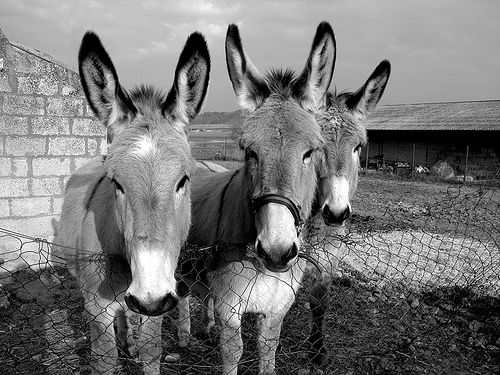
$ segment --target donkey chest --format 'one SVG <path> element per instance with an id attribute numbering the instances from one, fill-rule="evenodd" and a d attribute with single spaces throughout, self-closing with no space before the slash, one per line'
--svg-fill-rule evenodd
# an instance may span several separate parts
<path id="1" fill-rule="evenodd" d="M 235 307 L 239 307 L 240 313 L 249 312 L 262 313 L 266 314 L 275 313 L 288 309 L 294 301 L 296 293 L 300 287 L 302 276 L 302 272 L 296 268 L 284 273 L 274 273 L 266 271 L 257 270 L 251 262 L 244 261 L 231 263 L 218 272 L 214 272 L 210 275 L 212 292 L 217 296 L 221 303 Z"/>

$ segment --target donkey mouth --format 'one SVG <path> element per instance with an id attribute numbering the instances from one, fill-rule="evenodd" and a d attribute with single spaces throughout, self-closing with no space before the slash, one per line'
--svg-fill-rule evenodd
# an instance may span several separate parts
<path id="1" fill-rule="evenodd" d="M 175 295 L 169 294 L 154 303 L 148 304 L 143 303 L 136 297 L 128 293 L 125 297 L 125 301 L 127 305 L 133 312 L 144 315 L 151 316 L 158 316 L 163 314 L 173 309 L 177 304 L 178 299 Z"/>
<path id="2" fill-rule="evenodd" d="M 288 271 L 291 267 L 292 266 L 291 264 L 283 265 L 277 265 L 270 263 L 265 260 L 264 259 L 264 263 L 267 270 L 271 272 L 278 273 L 284 273 Z"/>
<path id="3" fill-rule="evenodd" d="M 258 241 L 256 248 L 257 252 L 257 256 L 263 261 L 265 268 L 271 272 L 280 273 L 286 272 L 290 269 L 296 258 L 298 253 L 298 248 L 295 243 L 288 251 L 277 260 L 273 260 L 269 254 L 264 250 L 260 241 Z"/>

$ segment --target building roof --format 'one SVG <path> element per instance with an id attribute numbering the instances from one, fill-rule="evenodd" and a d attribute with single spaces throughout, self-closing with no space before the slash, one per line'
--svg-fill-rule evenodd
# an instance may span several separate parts
<path id="1" fill-rule="evenodd" d="M 500 100 L 488 100 L 486 101 L 450 102 L 438 103 L 403 104 L 393 105 L 385 105 L 377 108 L 369 118 L 365 125 L 368 130 L 453 130 L 500 131 Z"/>

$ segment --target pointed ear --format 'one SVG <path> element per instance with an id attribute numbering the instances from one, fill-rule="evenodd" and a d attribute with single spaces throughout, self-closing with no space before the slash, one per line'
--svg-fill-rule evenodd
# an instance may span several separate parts
<path id="1" fill-rule="evenodd" d="M 331 82 L 333 75 L 336 57 L 336 44 L 334 34 L 330 24 L 326 22 L 321 22 L 317 28 L 310 53 L 305 67 L 294 85 L 294 97 L 298 100 L 302 107 L 310 111 L 314 111 L 323 105 L 325 97 Z"/>
<path id="2" fill-rule="evenodd" d="M 226 62 L 229 76 L 235 93 L 242 108 L 253 111 L 260 106 L 269 95 L 269 89 L 266 82 L 260 72 L 258 71 L 244 52 L 238 28 L 235 24 L 230 24 L 227 31 L 225 47 L 226 57 Z"/>
<path id="3" fill-rule="evenodd" d="M 356 92 L 352 94 L 342 95 L 339 98 L 339 102 L 343 103 L 358 121 L 365 121 L 369 114 L 376 106 L 382 97 L 390 75 L 391 67 L 389 61 L 383 60 L 376 68 L 363 86 Z"/>
<path id="4" fill-rule="evenodd" d="M 204 102 L 208 88 L 211 64 L 208 48 L 205 40 L 202 34 L 195 32 L 189 36 L 179 58 L 175 73 L 174 82 L 163 106 L 163 113 L 166 117 L 170 117 L 174 123 L 176 122 L 181 124 L 186 132 L 190 121 L 194 119 L 200 111 Z"/>
<path id="5" fill-rule="evenodd" d="M 126 127 L 137 111 L 127 93 L 119 84 L 117 73 L 109 56 L 103 46 L 98 36 L 92 32 L 87 32 L 83 37 L 79 53 L 79 69 L 81 82 L 88 102 L 95 115 L 108 129 L 108 144 L 112 141 L 113 137 Z"/>

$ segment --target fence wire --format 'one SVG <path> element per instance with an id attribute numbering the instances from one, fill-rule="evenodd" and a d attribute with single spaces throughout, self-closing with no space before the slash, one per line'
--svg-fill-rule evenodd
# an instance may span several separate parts
<path id="1" fill-rule="evenodd" d="M 319 216 L 309 223 L 303 249 L 332 275 L 328 293 L 330 302 L 324 320 L 324 345 L 328 352 L 322 364 L 313 363 L 308 339 L 311 323 L 309 293 L 316 281 L 313 272 L 306 272 L 304 279 L 295 274 L 288 282 L 302 283 L 284 320 L 276 360 L 276 373 L 281 374 L 496 374 L 500 372 L 500 189 L 496 187 L 467 187 L 453 186 L 440 199 L 424 201 L 407 200 L 374 203 L 385 208 L 382 215 L 355 214 L 343 234 L 334 228 L 326 229 Z M 89 325 L 96 317 L 84 315 L 85 287 L 52 255 L 53 243 L 0 228 L 0 240 L 9 245 L 0 262 L 0 374 L 90 374 L 91 339 Z M 219 374 L 223 370 L 219 340 L 221 321 L 219 311 L 235 311 L 235 303 L 249 308 L 249 297 L 265 299 L 278 290 L 276 286 L 267 289 L 259 286 L 259 275 L 221 247 L 215 248 L 188 247 L 182 254 L 179 273 L 213 287 L 213 294 L 218 302 L 216 327 L 207 333 L 207 320 L 203 315 L 205 303 L 194 292 L 190 302 L 191 335 L 187 347 L 178 347 L 177 329 L 183 324 L 176 309 L 162 317 L 160 369 L 164 374 Z M 130 374 L 141 373 L 143 364 L 137 355 L 143 345 L 148 348 L 156 335 L 144 329 L 148 318 L 131 313 L 127 320 L 128 332 L 118 337 L 119 357 L 116 372 Z M 243 355 L 239 363 L 239 374 L 258 374 L 261 315 L 249 313 L 244 316 L 241 325 L 243 340 Z M 89 253 L 89 258 L 79 259 L 81 269 L 103 261 Z M 238 265 L 229 272 L 224 268 L 227 253 Z M 246 256 L 252 257 L 251 246 L 240 248 Z"/>

